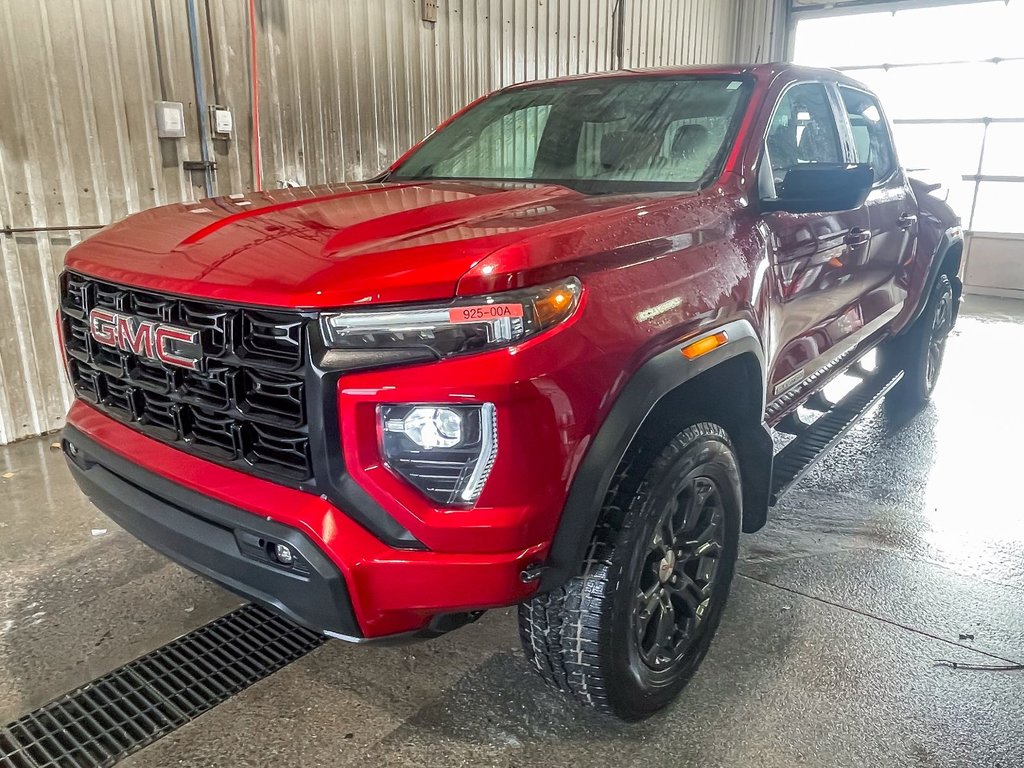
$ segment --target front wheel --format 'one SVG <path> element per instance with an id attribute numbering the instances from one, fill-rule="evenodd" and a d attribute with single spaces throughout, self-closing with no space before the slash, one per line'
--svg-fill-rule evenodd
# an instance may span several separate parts
<path id="1" fill-rule="evenodd" d="M 699 423 L 685 428 L 659 449 L 638 453 L 609 492 L 581 574 L 561 587 L 519 606 L 520 637 L 528 660 L 547 682 L 584 704 L 626 720 L 643 719 L 671 703 L 700 665 L 722 616 L 735 567 L 740 526 L 740 476 L 735 452 L 725 431 L 715 424 Z"/>

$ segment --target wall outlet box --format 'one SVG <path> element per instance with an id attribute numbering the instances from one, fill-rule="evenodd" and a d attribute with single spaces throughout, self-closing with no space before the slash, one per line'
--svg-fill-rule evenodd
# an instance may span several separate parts
<path id="1" fill-rule="evenodd" d="M 155 101 L 155 119 L 158 138 L 181 138 L 186 136 L 183 104 L 179 102 Z"/>
<path id="2" fill-rule="evenodd" d="M 216 105 L 210 107 L 211 113 L 211 128 L 214 138 L 229 138 L 233 131 L 233 119 L 232 114 L 229 108 Z"/>
<path id="3" fill-rule="evenodd" d="M 422 4 L 422 20 L 426 22 L 436 23 L 438 19 L 438 12 L 439 0 L 421 0 Z"/>

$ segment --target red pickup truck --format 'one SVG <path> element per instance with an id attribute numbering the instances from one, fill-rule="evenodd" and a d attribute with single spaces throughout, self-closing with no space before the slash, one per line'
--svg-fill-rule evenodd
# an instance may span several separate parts
<path id="1" fill-rule="evenodd" d="M 68 252 L 58 320 L 75 399 L 62 440 L 69 466 L 84 491 L 121 526 L 187 567 L 332 637 L 356 642 L 442 633 L 476 618 L 486 609 L 518 604 L 522 643 L 529 662 L 548 682 L 585 704 L 629 720 L 643 717 L 670 703 L 698 667 L 720 620 L 736 562 L 738 535 L 763 527 L 770 506 L 885 393 L 912 407 L 929 398 L 959 303 L 962 236 L 956 215 L 901 170 L 880 104 L 862 85 L 836 72 L 779 65 L 622 72 L 516 85 L 471 104 L 372 182 L 229 196 L 144 211 L 112 226 Z M 857 375 L 859 383 L 840 402 L 828 402 L 821 389 L 841 373 Z M 777 452 L 772 430 L 796 435 Z M 861 362 L 876 347 L 877 366 Z"/>

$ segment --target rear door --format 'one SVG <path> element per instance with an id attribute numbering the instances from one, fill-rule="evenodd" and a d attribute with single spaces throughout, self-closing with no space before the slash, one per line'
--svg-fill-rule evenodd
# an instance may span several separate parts
<path id="1" fill-rule="evenodd" d="M 864 325 L 859 306 L 870 237 L 868 212 L 865 207 L 846 211 L 797 214 L 774 211 L 763 216 L 777 296 L 771 311 L 772 361 L 769 376 L 768 400 L 773 401 L 827 365 L 858 339 Z M 759 193 L 762 199 L 774 197 L 790 168 L 810 163 L 841 164 L 848 161 L 849 145 L 846 126 L 840 130 L 834 93 L 822 82 L 795 82 L 779 95 L 768 125 L 759 168 Z"/>
<path id="2" fill-rule="evenodd" d="M 844 114 L 844 129 L 849 130 L 851 161 L 871 165 L 875 175 L 875 183 L 866 203 L 871 237 L 863 270 L 864 292 L 861 301 L 863 317 L 868 328 L 883 325 L 898 313 L 906 296 L 905 286 L 899 279 L 902 265 L 908 264 L 913 257 L 917 230 L 917 203 L 906 176 L 898 163 L 889 128 L 877 98 L 865 91 L 845 85 L 838 85 L 838 91 Z"/>

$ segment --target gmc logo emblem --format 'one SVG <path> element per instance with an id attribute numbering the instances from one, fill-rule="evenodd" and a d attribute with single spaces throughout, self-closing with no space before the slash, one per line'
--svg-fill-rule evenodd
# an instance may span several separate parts
<path id="1" fill-rule="evenodd" d="M 184 353 L 182 346 L 199 347 L 199 332 L 146 320 L 95 307 L 89 314 L 89 327 L 92 338 L 99 343 L 173 366 L 194 370 L 200 370 L 200 358 L 190 356 Z"/>

